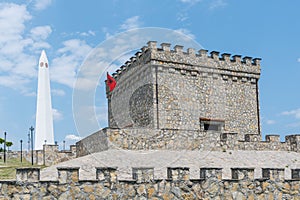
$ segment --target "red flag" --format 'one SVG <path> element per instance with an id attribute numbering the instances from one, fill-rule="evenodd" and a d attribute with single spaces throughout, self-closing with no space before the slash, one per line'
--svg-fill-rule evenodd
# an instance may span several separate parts
<path id="1" fill-rule="evenodd" d="M 112 76 L 111 77 L 107 71 L 107 82 L 106 82 L 108 87 L 109 87 L 110 92 L 113 91 L 113 90 L 116 86 L 116 81 Z"/>

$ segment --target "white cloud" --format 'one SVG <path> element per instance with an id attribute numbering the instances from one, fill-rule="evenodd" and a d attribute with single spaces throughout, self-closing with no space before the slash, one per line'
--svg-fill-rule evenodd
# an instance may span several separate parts
<path id="1" fill-rule="evenodd" d="M 121 24 L 119 29 L 121 29 L 117 31 L 127 31 L 133 29 L 139 28 L 143 24 L 140 20 L 140 16 L 134 16 L 129 18 L 128 18 Z M 105 35 L 107 40 L 108 39 L 109 39 L 119 33 L 116 32 L 114 33 L 109 32 L 109 29 L 106 27 L 102 27 L 102 31 Z"/>
<path id="2" fill-rule="evenodd" d="M 215 0 L 211 2 L 209 9 L 213 10 L 220 7 L 224 7 L 228 4 L 224 1 L 226 0 Z"/>
<path id="3" fill-rule="evenodd" d="M 188 18 L 189 20 L 188 14 L 185 12 L 181 13 L 178 13 L 177 16 L 177 20 L 181 22 L 183 22 L 187 20 Z"/>
<path id="4" fill-rule="evenodd" d="M 300 108 L 297 109 L 289 111 L 285 111 L 281 113 L 283 115 L 292 116 L 296 118 L 296 119 L 300 119 Z"/>
<path id="5" fill-rule="evenodd" d="M 298 57 L 297 62 L 300 62 L 300 58 L 299 59 Z"/>
<path id="6" fill-rule="evenodd" d="M 69 135 L 66 135 L 64 140 L 58 143 L 60 147 L 61 150 L 65 149 L 64 150 L 70 149 L 68 148 L 70 147 L 68 146 L 73 145 L 78 141 L 82 139 L 82 137 L 72 134 L 67 134 Z M 65 148 L 64 146 L 65 144 Z"/>
<path id="7" fill-rule="evenodd" d="M 96 31 L 90 30 L 86 31 L 81 32 L 83 31 L 69 32 L 62 32 L 61 35 L 66 38 L 75 38 L 79 39 L 77 38 L 87 37 L 96 36 Z"/>
<path id="8" fill-rule="evenodd" d="M 70 135 L 66 135 L 65 140 L 76 140 L 77 141 L 82 139 L 82 137 L 72 134 L 68 134 Z"/>
<path id="9" fill-rule="evenodd" d="M 30 30 L 30 36 L 32 40 L 31 48 L 33 51 L 40 52 L 41 49 L 47 49 L 51 47 L 51 45 L 45 41 L 49 36 L 52 32 L 52 30 L 50 26 L 46 25 L 47 26 L 39 26 L 35 27 Z"/>
<path id="10" fill-rule="evenodd" d="M 12 88 L 23 90 L 25 91 L 26 89 L 24 87 L 25 84 L 29 83 L 29 80 L 27 79 L 25 79 L 16 75 L 4 75 L 0 76 L 0 85 Z"/>
<path id="11" fill-rule="evenodd" d="M 97 34 L 93 31 L 90 30 L 86 32 L 82 32 L 78 34 L 81 36 L 87 36 L 85 37 L 90 36 L 94 36 Z"/>
<path id="12" fill-rule="evenodd" d="M 51 32 L 51 28 L 48 26 L 42 26 L 34 28 L 30 34 L 27 33 L 26 26 L 28 22 L 32 19 L 32 15 L 28 11 L 26 6 L 12 3 L 0 3 L 0 79 L 0 85 L 3 86 L 18 90 L 25 95 L 33 95 L 32 88 L 27 85 L 32 82 L 32 78 L 37 77 L 37 72 L 36 68 L 37 62 L 37 55 L 34 54 L 42 48 L 49 48 L 50 46 L 45 40 Z"/>
<path id="13" fill-rule="evenodd" d="M 111 32 L 110 34 L 108 28 L 107 27 L 103 27 L 102 30 L 102 31 L 105 35 L 105 38 L 108 39 L 111 37 L 112 37 L 112 36 Z"/>
<path id="14" fill-rule="evenodd" d="M 52 30 L 50 26 L 46 25 L 47 26 L 38 26 L 33 28 L 30 32 L 32 36 L 32 38 L 39 40 L 41 39 L 43 40 L 47 39 L 50 34 L 51 34 Z"/>
<path id="15" fill-rule="evenodd" d="M 266 124 L 271 125 L 276 123 L 276 121 L 274 120 L 268 120 L 267 119 Z"/>
<path id="16" fill-rule="evenodd" d="M 26 97 L 27 96 L 36 97 L 37 96 L 36 92 L 30 91 L 23 93 Z"/>
<path id="17" fill-rule="evenodd" d="M 65 91 L 60 89 L 51 89 L 51 93 L 56 96 L 64 96 L 65 95 Z"/>
<path id="18" fill-rule="evenodd" d="M 15 49 L 14 53 L 20 53 L 26 44 L 27 43 L 23 41 L 24 39 L 22 35 L 22 34 L 25 28 L 25 22 L 26 22 L 32 18 L 25 5 L 21 5 L 10 3 L 0 3 L 0 35 L 1 33 L 0 42 L 1 49 L 0 54 L 5 53 L 3 51 L 10 47 L 10 46 L 12 42 L 15 46 L 19 46 L 19 48 Z"/>
<path id="19" fill-rule="evenodd" d="M 193 6 L 202 1 L 203 0 L 180 0 L 180 2 L 184 4 L 180 9 L 178 13 L 177 14 L 177 21 L 182 22 L 184 22 L 189 19 L 189 11 Z"/>
<path id="20" fill-rule="evenodd" d="M 76 56 L 83 57 L 85 57 L 87 53 L 91 50 L 91 47 L 88 45 L 87 45 L 85 41 L 77 39 L 72 39 L 63 42 L 64 47 L 59 49 L 58 52 L 58 53 L 65 54 L 71 53 Z"/>
<path id="21" fill-rule="evenodd" d="M 39 53 L 41 52 L 41 49 L 48 49 L 52 46 L 48 43 L 43 41 L 39 41 L 41 42 L 36 42 L 31 45 L 32 48 L 31 49 L 36 52 Z"/>
<path id="22" fill-rule="evenodd" d="M 37 10 L 43 10 L 49 6 L 50 5 L 51 5 L 52 0 L 34 0 L 34 8 Z"/>
<path id="23" fill-rule="evenodd" d="M 202 0 L 180 0 L 180 2 L 185 3 L 191 4 L 195 4 L 201 1 Z"/>
<path id="24" fill-rule="evenodd" d="M 140 17 L 138 16 L 133 16 L 133 17 L 126 19 L 124 23 L 122 24 L 121 24 L 120 28 L 124 30 L 128 30 L 140 27 L 141 23 L 139 20 Z"/>
<path id="25" fill-rule="evenodd" d="M 300 127 L 300 122 L 294 122 L 296 123 L 291 123 L 286 125 L 286 127 L 288 127 L 295 128 Z"/>
<path id="26" fill-rule="evenodd" d="M 59 111 L 56 109 L 52 108 L 53 119 L 54 121 L 58 121 L 63 119 L 63 114 Z"/>
<path id="27" fill-rule="evenodd" d="M 182 28 L 180 29 L 175 30 L 175 31 L 185 35 L 194 40 L 196 38 L 194 34 L 193 34 L 187 29 Z"/>
<path id="28" fill-rule="evenodd" d="M 108 114 L 107 106 L 106 103 L 100 106 L 95 108 L 95 109 L 97 120 L 101 128 L 102 127 L 107 126 Z"/>
<path id="29" fill-rule="evenodd" d="M 53 61 L 52 66 L 50 70 L 51 76 L 51 80 L 56 82 L 62 84 L 66 85 L 72 88 L 75 80 L 76 79 L 77 71 L 84 59 L 92 49 L 92 47 L 88 45 L 85 41 L 77 39 L 72 39 L 63 42 L 63 47 L 56 52 L 60 55 L 59 56 L 53 59 Z"/>

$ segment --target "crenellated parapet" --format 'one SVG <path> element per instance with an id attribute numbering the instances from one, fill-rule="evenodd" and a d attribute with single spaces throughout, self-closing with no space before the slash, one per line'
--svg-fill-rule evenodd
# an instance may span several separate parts
<path id="1" fill-rule="evenodd" d="M 264 142 L 259 134 L 245 134 L 243 141 L 238 137 L 238 133 L 222 132 L 211 132 L 207 131 L 199 132 L 192 131 L 170 130 L 137 129 L 128 128 L 126 129 L 106 129 L 95 133 L 78 142 L 76 146 L 80 147 L 77 152 L 78 157 L 93 153 L 104 151 L 110 149 L 118 148 L 128 150 L 193 150 L 216 151 L 238 150 L 257 151 L 285 151 L 300 152 L 300 135 L 285 136 L 286 141 L 280 141 L 280 135 L 266 135 Z M 100 144 L 99 141 L 103 141 Z"/>
<path id="2" fill-rule="evenodd" d="M 145 183 L 150 182 L 154 180 L 154 167 L 139 167 L 141 168 L 136 167 L 134 168 L 132 168 L 132 176 L 133 180 L 134 180 L 139 183 Z"/>
<path id="3" fill-rule="evenodd" d="M 189 169 L 188 167 L 170 167 L 168 168 L 167 169 L 167 175 L 168 179 L 172 180 L 173 181 L 186 181 L 190 180 L 190 176 Z"/>
<path id="4" fill-rule="evenodd" d="M 260 58 L 254 58 L 247 56 L 243 57 L 239 55 L 232 55 L 228 53 L 220 53 L 216 51 L 212 51 L 208 54 L 208 50 L 202 49 L 197 51 L 192 48 L 188 48 L 185 52 L 183 46 L 179 45 L 175 45 L 173 49 L 171 49 L 171 44 L 167 43 L 162 43 L 159 48 L 156 41 L 149 41 L 146 46 L 139 51 L 132 57 L 113 74 L 114 78 L 119 79 L 125 72 L 135 68 L 135 67 L 149 63 L 154 65 L 158 65 L 162 67 L 161 70 L 168 70 L 171 72 L 170 68 L 177 70 L 186 70 L 191 75 L 202 75 L 206 73 L 226 75 L 232 77 L 245 77 L 252 81 L 259 78 L 260 74 Z"/>
<path id="5" fill-rule="evenodd" d="M 126 181 L 124 180 L 119 180 L 118 174 L 123 172 L 118 170 L 118 168 L 114 167 L 96 167 L 95 181 L 100 182 L 115 184 L 119 182 Z M 146 183 L 155 182 L 163 179 L 155 179 L 155 171 L 154 167 L 132 167 L 132 179 L 127 181 L 134 181 L 137 183 Z M 84 181 L 79 179 L 80 167 L 58 167 L 57 170 L 58 177 L 57 178 L 58 184 L 67 184 L 76 183 Z M 166 180 L 174 182 L 189 181 L 194 180 L 190 178 L 190 167 L 166 167 L 167 176 Z M 16 180 L 19 182 L 40 182 L 40 168 L 18 168 L 16 171 Z M 254 173 L 257 168 L 247 167 L 231 168 L 231 180 L 254 180 Z M 261 168 L 262 173 L 260 179 L 267 179 L 279 182 L 285 180 L 285 168 Z M 222 177 L 222 168 L 208 167 L 198 169 L 200 172 L 198 179 L 203 180 L 209 179 L 219 181 L 224 180 Z M 300 169 L 291 169 L 290 175 L 288 180 L 299 180 Z M 48 180 L 43 180 L 44 182 Z"/>
<path id="6" fill-rule="evenodd" d="M 19 182 L 36 182 L 40 181 L 40 168 L 32 167 L 24 167 L 22 168 L 17 168 L 16 171 L 16 181 Z"/>
<path id="7" fill-rule="evenodd" d="M 261 178 L 254 178 L 253 174 L 255 170 L 252 168 L 235 168 L 231 169 L 232 179 L 222 179 L 223 168 L 200 168 L 200 174 L 199 178 L 193 179 L 189 177 L 190 171 L 189 167 L 170 167 L 166 169 L 168 175 L 167 179 L 160 179 L 155 178 L 156 171 L 154 168 L 136 167 L 132 169 L 132 180 L 122 180 L 118 179 L 118 175 L 123 172 L 113 167 L 106 167 L 96 168 L 96 175 L 94 180 L 79 180 L 80 168 L 66 167 L 63 168 L 58 168 L 58 179 L 49 181 L 47 180 L 41 180 L 37 175 L 41 172 L 36 168 L 23 168 L 17 170 L 17 181 L 0 181 L 0 197 L 4 199 L 168 199 L 214 199 L 218 198 L 225 199 L 283 199 L 298 199 L 300 194 L 299 186 L 300 184 L 299 173 L 299 169 L 292 169 L 291 179 L 283 179 L 285 170 L 282 168 L 266 168 L 262 169 Z"/>
<path id="8" fill-rule="evenodd" d="M 117 167 L 96 167 L 96 180 L 100 181 L 104 181 L 108 183 L 116 183 L 117 181 L 117 174 L 116 176 Z"/>
<path id="9" fill-rule="evenodd" d="M 245 150 L 266 151 L 289 151 L 300 152 L 300 135 L 289 135 L 285 137 L 285 141 L 280 141 L 280 136 L 278 135 L 267 135 L 265 136 L 265 140 L 263 142 L 261 136 L 256 134 L 245 134 L 244 140 L 239 140 L 237 137 L 237 133 L 222 133 L 221 136 L 221 142 L 224 149 L 233 150 Z"/>
<path id="10" fill-rule="evenodd" d="M 282 168 L 263 168 L 262 170 L 262 174 L 263 178 L 272 180 L 273 181 L 277 181 L 279 182 L 284 180 L 285 178 L 285 170 Z M 295 178 L 292 173 L 291 177 L 292 179 Z"/>
<path id="11" fill-rule="evenodd" d="M 254 169 L 256 168 L 232 168 L 231 171 L 232 175 L 232 179 L 235 180 L 254 180 Z"/>
<path id="12" fill-rule="evenodd" d="M 296 135 L 287 135 L 285 138 L 288 150 L 291 151 L 293 151 L 300 152 L 300 135 L 298 134 L 294 134 Z"/>
<path id="13" fill-rule="evenodd" d="M 75 183 L 79 181 L 79 167 L 59 167 L 57 168 L 58 172 L 58 180 L 60 184 L 68 184 Z"/>

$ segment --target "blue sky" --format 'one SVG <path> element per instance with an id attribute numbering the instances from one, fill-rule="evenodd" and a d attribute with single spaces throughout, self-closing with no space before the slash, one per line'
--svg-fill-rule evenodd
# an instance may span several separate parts
<path id="1" fill-rule="evenodd" d="M 83 136 L 77 132 L 73 117 L 72 102 L 73 87 L 81 67 L 90 52 L 97 46 L 115 35 L 133 28 L 156 27 L 171 29 L 186 34 L 210 51 L 216 51 L 262 58 L 262 74 L 259 82 L 262 134 L 280 134 L 283 141 L 285 135 L 299 133 L 300 125 L 300 107 L 298 86 L 300 85 L 300 48 L 299 1 L 260 1 L 256 0 L 248 1 L 218 0 L 177 0 L 153 1 L 129 0 L 125 1 L 117 0 L 108 1 L 88 0 L 43 0 L 9 1 L 3 0 L 0 5 L 0 136 L 5 130 L 8 134 L 8 140 L 12 140 L 18 149 L 20 138 L 27 142 L 28 129 L 31 125 L 35 126 L 36 97 L 37 83 L 37 64 L 41 50 L 45 48 L 50 63 L 50 67 L 55 140 L 61 144 L 64 139 L 69 145 Z M 106 102 L 102 78 L 99 74 L 99 84 L 96 90 L 95 111 L 100 128 L 106 126 Z M 127 60 L 125 55 L 121 60 Z"/>

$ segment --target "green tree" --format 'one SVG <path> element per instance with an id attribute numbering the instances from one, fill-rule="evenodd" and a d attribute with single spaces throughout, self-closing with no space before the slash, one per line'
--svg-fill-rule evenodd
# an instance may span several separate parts
<path id="1" fill-rule="evenodd" d="M 3 144 L 4 143 L 4 139 L 2 138 L 0 138 L 0 144 Z M 0 152 L 4 152 L 3 148 L 1 146 L 0 151 Z"/>
<path id="2" fill-rule="evenodd" d="M 14 144 L 11 142 L 7 141 L 6 144 L 7 148 L 8 146 L 8 150 L 9 152 L 9 147 L 10 147 Z"/>
<path id="3" fill-rule="evenodd" d="M 9 151 L 9 147 L 10 147 L 14 144 L 12 142 L 6 141 L 6 145 Z M 0 144 L 3 144 L 5 140 L 2 138 L 0 138 Z M 3 152 L 4 151 L 2 147 L 0 148 L 0 152 Z"/>

